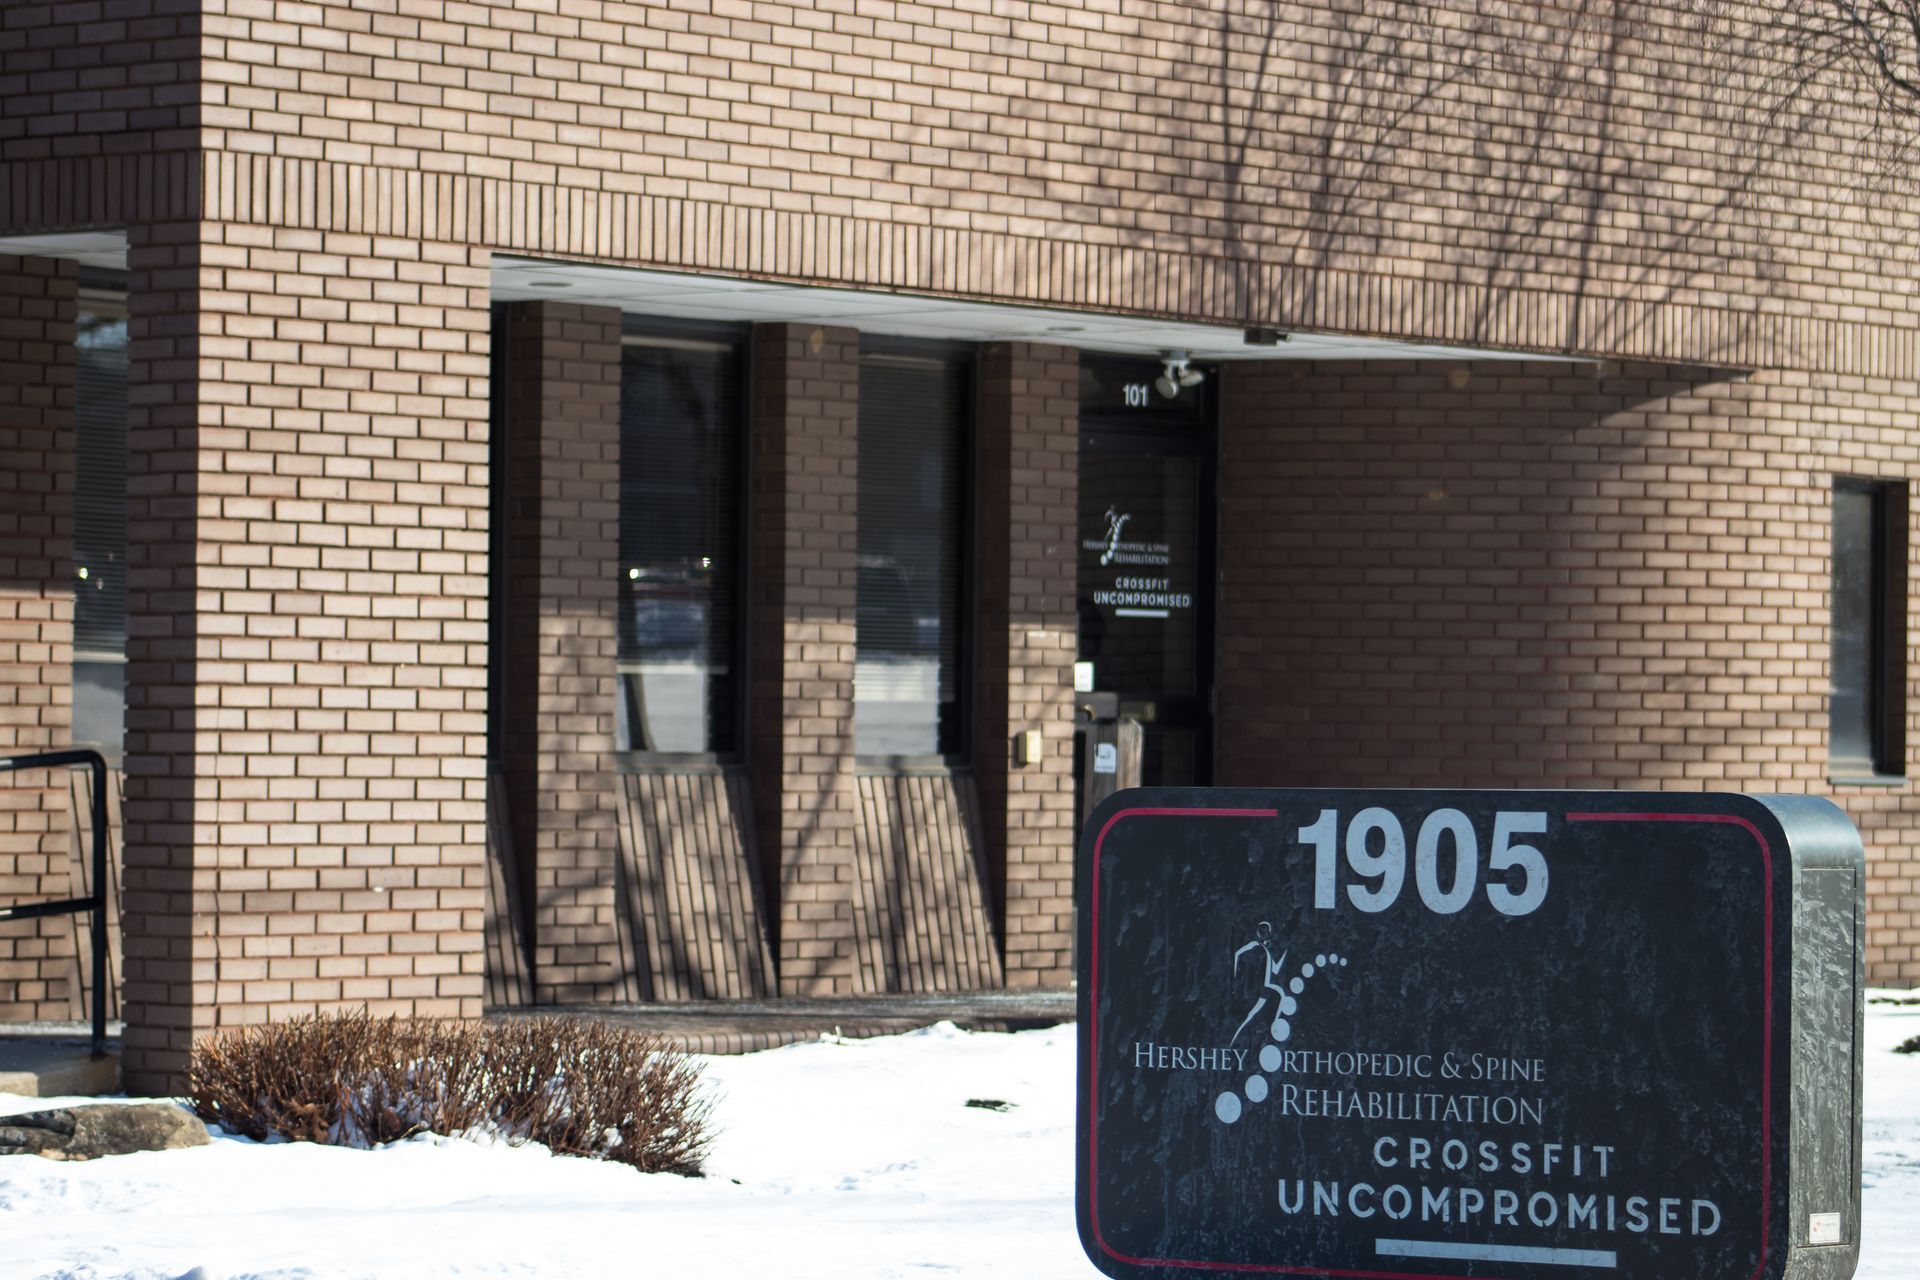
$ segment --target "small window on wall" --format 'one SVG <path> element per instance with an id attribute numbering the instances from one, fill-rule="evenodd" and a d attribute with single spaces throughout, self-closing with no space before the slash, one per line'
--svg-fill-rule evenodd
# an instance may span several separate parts
<path id="1" fill-rule="evenodd" d="M 732 333 L 691 335 L 677 330 L 654 331 L 630 321 L 623 345 L 620 454 L 620 529 L 618 659 L 621 693 L 616 712 L 616 744 L 621 751 L 724 754 L 737 750 L 741 704 L 740 570 L 743 408 L 741 347 Z"/>
<path id="2" fill-rule="evenodd" d="M 73 572 L 74 599 L 72 741 L 117 761 L 123 747 L 127 625 L 126 558 L 128 329 L 124 285 L 116 278 L 83 278 L 76 327 L 76 430 L 74 459 Z"/>
<path id="3" fill-rule="evenodd" d="M 1829 707 L 1829 773 L 1837 780 L 1903 776 L 1905 771 L 1904 710 L 1906 630 L 1906 485 L 1843 478 L 1835 480 L 1833 494 L 1831 693 Z"/>
<path id="4" fill-rule="evenodd" d="M 890 757 L 947 755 L 963 752 L 962 599 L 964 461 L 969 411 L 970 366 L 959 357 L 869 349 L 862 352 L 859 396 L 858 465 L 857 608 L 854 726 L 856 755 Z"/>

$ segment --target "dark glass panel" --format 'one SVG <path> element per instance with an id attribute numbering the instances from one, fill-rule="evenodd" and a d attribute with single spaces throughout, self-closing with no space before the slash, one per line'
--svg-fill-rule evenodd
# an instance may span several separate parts
<path id="1" fill-rule="evenodd" d="M 1871 771 L 1873 752 L 1871 725 L 1872 685 L 1874 662 L 1873 626 L 1875 494 L 1864 488 L 1836 486 L 1833 497 L 1832 630 L 1830 717 L 1830 754 L 1836 763 L 1845 762 L 1861 772 Z"/>
<path id="2" fill-rule="evenodd" d="M 77 321 L 76 434 L 73 543 L 75 582 L 74 644 L 76 651 L 91 656 L 124 658 L 126 637 L 126 605 L 127 329 L 124 307 L 83 300 Z"/>
<path id="3" fill-rule="evenodd" d="M 736 750 L 738 715 L 739 470 L 741 463 L 741 416 L 738 351 L 732 345 L 663 339 L 629 343 L 624 349 L 621 405 L 620 608 L 618 640 L 622 695 L 617 716 L 617 744 L 622 750 L 715 753 Z"/>
<path id="4" fill-rule="evenodd" d="M 1095 689 L 1156 698 L 1199 694 L 1198 611 L 1209 606 L 1199 577 L 1202 462 L 1198 457 L 1137 452 L 1088 452 L 1082 455 L 1080 467 L 1079 658 L 1094 664 Z"/>
<path id="5" fill-rule="evenodd" d="M 967 417 L 967 368 L 961 361 L 869 353 L 861 361 L 858 460 L 859 495 L 855 712 L 855 753 L 870 756 L 943 755 L 961 750 L 961 587 L 963 447 Z"/>
<path id="6" fill-rule="evenodd" d="M 76 425 L 73 502 L 74 638 L 72 740 L 117 760 L 123 744 L 127 618 L 126 578 L 127 424 L 128 335 L 124 293 L 88 291 L 82 293 L 76 328 Z"/>
<path id="7" fill-rule="evenodd" d="M 1210 429 L 1215 371 L 1209 366 L 1193 366 L 1208 375 L 1200 384 L 1182 389 L 1176 396 L 1167 397 L 1154 385 L 1165 371 L 1162 361 L 1129 357 L 1082 356 L 1080 367 L 1080 420 L 1082 425 L 1201 433 Z"/>

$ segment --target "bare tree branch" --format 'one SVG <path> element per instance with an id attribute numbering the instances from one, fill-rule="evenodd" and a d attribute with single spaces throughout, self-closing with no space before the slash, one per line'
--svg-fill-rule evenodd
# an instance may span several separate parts
<path id="1" fill-rule="evenodd" d="M 1774 94 L 1859 163 L 1862 179 L 1897 188 L 1911 187 L 1920 140 L 1920 0 L 1686 0 L 1721 65 L 1740 69 L 1752 83 L 1768 82 L 1785 91 Z"/>

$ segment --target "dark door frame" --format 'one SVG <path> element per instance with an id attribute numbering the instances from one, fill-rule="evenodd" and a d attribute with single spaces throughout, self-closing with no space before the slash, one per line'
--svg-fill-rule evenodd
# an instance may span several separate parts
<path id="1" fill-rule="evenodd" d="M 1129 409 L 1122 404 L 1088 404 L 1084 391 L 1079 421 L 1079 457 L 1101 454 L 1197 459 L 1195 582 L 1194 638 L 1195 694 L 1174 696 L 1155 695 L 1156 721 L 1145 728 L 1150 736 L 1156 726 L 1191 730 L 1195 735 L 1195 777 L 1198 785 L 1211 785 L 1215 761 L 1215 695 L 1218 586 L 1217 400 L 1214 393 L 1219 374 L 1217 367 L 1206 369 L 1207 381 L 1180 394 L 1194 401 Z M 1149 380 L 1159 372 L 1158 362 L 1146 358 L 1138 361 L 1088 356 L 1082 361 L 1107 373 L 1136 366 Z M 1087 536 L 1085 529 L 1076 529 L 1075 555 L 1078 565 L 1079 539 Z M 1081 587 L 1076 570 L 1076 613 Z M 1174 409 L 1175 413 L 1154 412 L 1155 408 Z"/>

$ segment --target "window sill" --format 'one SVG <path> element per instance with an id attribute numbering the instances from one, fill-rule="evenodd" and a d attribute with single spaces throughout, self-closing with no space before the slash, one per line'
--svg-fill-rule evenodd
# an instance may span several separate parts
<path id="1" fill-rule="evenodd" d="M 623 773 L 722 774 L 739 771 L 744 768 L 744 761 L 731 754 L 656 752 L 628 752 L 612 752 L 615 771 Z"/>
<path id="2" fill-rule="evenodd" d="M 856 774 L 866 776 L 946 776 L 969 772 L 970 766 L 964 757 L 937 755 L 905 756 L 861 755 L 855 756 L 854 769 Z"/>
<path id="3" fill-rule="evenodd" d="M 1835 787 L 1894 788 L 1908 786 L 1911 780 L 1904 775 L 1858 774 L 1844 774 L 1830 775 L 1827 779 L 1829 785 Z"/>

